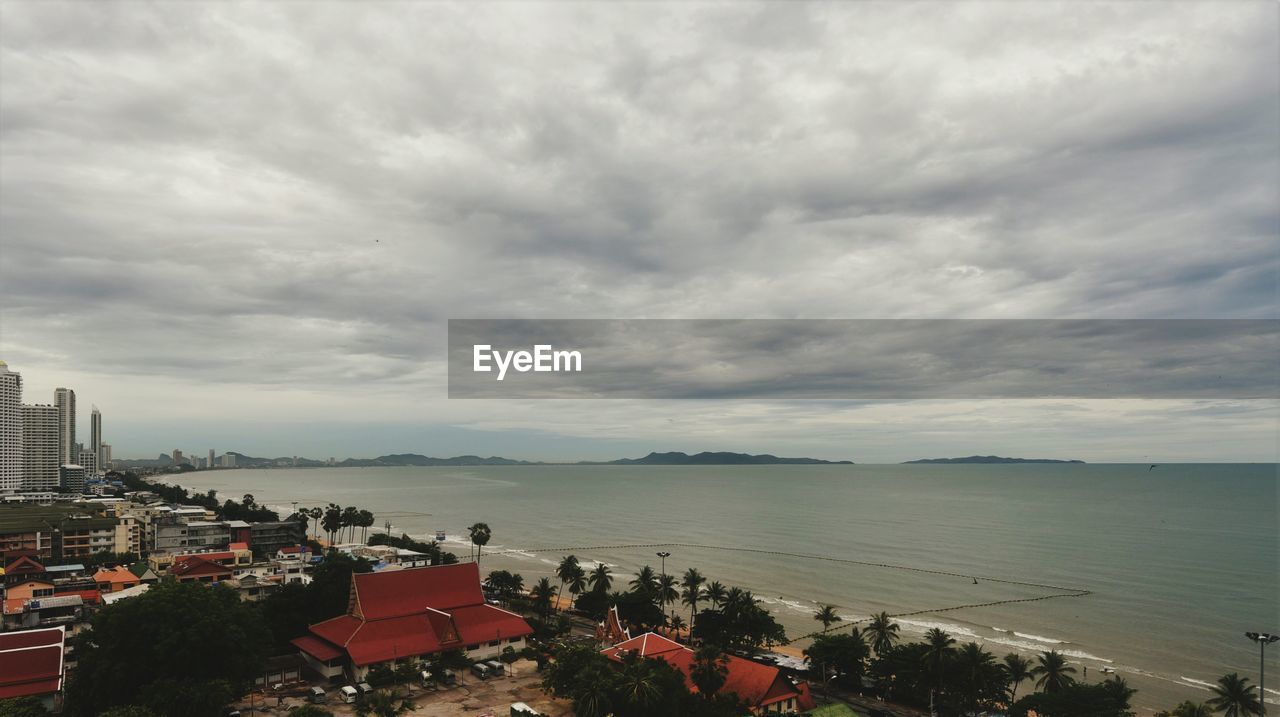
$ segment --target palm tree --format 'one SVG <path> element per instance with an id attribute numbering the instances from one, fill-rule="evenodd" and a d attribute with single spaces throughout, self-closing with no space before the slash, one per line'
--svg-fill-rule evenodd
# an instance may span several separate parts
<path id="1" fill-rule="evenodd" d="M 670 629 L 677 635 L 678 635 L 680 631 L 686 627 L 685 621 L 677 614 L 671 617 L 669 624 Z"/>
<path id="2" fill-rule="evenodd" d="M 483 546 L 487 544 L 491 537 L 491 529 L 486 523 L 478 522 L 468 527 L 468 531 L 471 543 L 476 546 L 475 561 L 479 561 Z"/>
<path id="3" fill-rule="evenodd" d="M 674 603 L 678 596 L 678 592 L 676 588 L 676 578 L 672 575 L 665 574 L 660 576 L 657 589 L 657 596 L 661 604 L 661 607 L 665 615 L 667 604 Z"/>
<path id="4" fill-rule="evenodd" d="M 899 637 L 899 625 L 893 621 L 884 611 L 877 615 L 873 616 L 870 623 L 863 629 L 863 636 L 869 640 L 872 649 L 879 656 L 890 650 Z"/>
<path id="5" fill-rule="evenodd" d="M 599 563 L 592 571 L 588 580 L 592 590 L 599 592 L 606 592 L 612 587 L 612 579 L 611 572 L 605 563 Z"/>
<path id="6" fill-rule="evenodd" d="M 1263 714 L 1261 705 L 1254 686 L 1248 684 L 1248 678 L 1242 678 L 1236 673 L 1232 673 L 1218 678 L 1217 685 L 1211 688 L 1214 696 L 1205 703 L 1227 717 L 1246 717 Z"/>
<path id="7" fill-rule="evenodd" d="M 723 606 L 727 595 L 727 591 L 724 585 L 718 581 L 713 581 L 707 587 L 705 591 L 705 597 L 714 607 L 719 608 Z"/>
<path id="8" fill-rule="evenodd" d="M 362 509 L 358 511 L 358 527 L 362 527 L 362 541 L 367 543 L 368 535 L 368 528 L 373 526 L 376 521 L 375 515 L 370 511 Z"/>
<path id="9" fill-rule="evenodd" d="M 580 565 L 576 565 L 572 573 L 569 578 L 567 587 L 572 597 L 571 602 L 576 602 L 577 597 L 586 590 L 587 582 L 587 575 L 584 569 Z"/>
<path id="10" fill-rule="evenodd" d="M 1037 678 L 1035 683 L 1036 687 L 1046 693 L 1055 693 L 1073 684 L 1075 680 L 1072 676 L 1077 670 L 1067 665 L 1064 656 L 1054 650 L 1045 652 L 1036 658 L 1038 663 L 1031 671 L 1031 675 Z"/>
<path id="11" fill-rule="evenodd" d="M 318 520 L 324 516 L 324 510 L 318 506 L 308 509 L 304 509 L 303 513 L 311 519 L 313 528 L 312 533 L 315 538 L 319 539 L 319 527 Z"/>
<path id="12" fill-rule="evenodd" d="M 632 587 L 634 592 L 647 596 L 652 600 L 656 599 L 658 583 L 658 578 L 652 567 L 645 565 L 629 583 Z"/>
<path id="13" fill-rule="evenodd" d="M 562 559 L 556 569 L 555 574 L 559 578 L 561 586 L 559 590 L 563 590 L 564 585 L 570 580 L 575 570 L 580 569 L 578 559 L 573 555 L 568 555 Z M 558 598 L 561 591 L 557 591 L 557 603 L 559 602 Z"/>
<path id="14" fill-rule="evenodd" d="M 634 708 L 637 714 L 651 714 L 662 697 L 662 689 L 655 677 L 652 665 L 648 660 L 634 659 L 624 664 L 618 679 L 619 692 L 627 704 Z"/>
<path id="15" fill-rule="evenodd" d="M 1032 677 L 1031 668 L 1031 662 L 1017 653 L 1008 653 L 1003 659 L 1003 669 L 1007 688 L 1009 692 L 1009 703 L 1016 701 L 1016 693 L 1020 683 Z"/>
<path id="16" fill-rule="evenodd" d="M 341 515 L 341 527 L 350 529 L 349 534 L 349 540 L 354 543 L 354 527 L 357 525 L 359 516 L 359 509 L 353 506 L 343 508 Z"/>
<path id="17" fill-rule="evenodd" d="M 936 690 L 940 688 L 942 673 L 942 663 L 954 650 L 953 646 L 956 641 L 946 632 L 938 628 L 931 628 L 925 635 L 925 642 L 927 646 L 927 650 L 922 656 L 932 683 L 932 689 Z"/>
<path id="18" fill-rule="evenodd" d="M 365 695 L 356 709 L 356 714 L 360 717 L 394 717 L 414 709 L 414 705 L 408 699 L 398 702 L 388 692 L 376 691 L 371 694 Z"/>
<path id="19" fill-rule="evenodd" d="M 697 605 L 702 587 L 706 580 L 696 568 L 688 568 L 681 579 L 682 594 L 681 592 L 682 603 L 691 607 L 691 623 L 695 618 Z"/>
<path id="20" fill-rule="evenodd" d="M 1130 698 L 1138 691 L 1128 686 L 1125 679 L 1117 675 L 1103 681 L 1102 686 L 1108 696 L 1110 696 L 1119 710 L 1128 713 Z"/>
<path id="21" fill-rule="evenodd" d="M 838 615 L 834 606 L 828 604 L 820 606 L 813 616 L 815 620 L 821 622 L 823 626 L 823 632 L 826 632 L 832 624 L 842 621 L 842 617 Z"/>
<path id="22" fill-rule="evenodd" d="M 557 591 L 548 577 L 543 577 L 534 586 L 530 591 L 530 596 L 534 604 L 535 608 L 540 608 L 544 622 L 548 619 L 552 599 Z"/>
<path id="23" fill-rule="evenodd" d="M 964 706 L 968 712 L 977 712 L 983 695 L 988 693 L 994 682 L 1000 678 L 1001 672 L 995 661 L 994 656 L 972 641 L 963 645 L 958 651 L 956 661 L 964 693 Z"/>

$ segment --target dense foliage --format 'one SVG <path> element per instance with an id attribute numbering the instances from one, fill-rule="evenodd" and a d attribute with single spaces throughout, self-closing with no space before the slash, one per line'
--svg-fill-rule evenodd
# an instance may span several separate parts
<path id="1" fill-rule="evenodd" d="M 266 630 L 259 612 L 228 589 L 196 583 L 160 583 L 143 595 L 102 608 L 91 620 L 91 628 L 73 639 L 80 660 L 68 683 L 66 714 L 89 717 L 112 707 L 139 704 L 159 714 L 183 714 L 192 717 L 219 717 L 225 704 L 248 687 L 266 656 Z"/>

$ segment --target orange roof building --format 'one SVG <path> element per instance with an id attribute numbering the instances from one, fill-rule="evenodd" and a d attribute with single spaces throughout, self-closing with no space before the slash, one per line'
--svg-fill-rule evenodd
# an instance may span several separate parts
<path id="1" fill-rule="evenodd" d="M 726 680 L 720 691 L 734 694 L 748 705 L 751 714 L 758 715 L 803 711 L 815 707 L 806 683 L 794 682 L 774 666 L 761 664 L 726 653 Z M 690 677 L 694 663 L 695 654 L 692 649 L 650 631 L 605 649 L 601 652 L 612 661 L 619 662 L 632 653 L 647 659 L 661 659 L 683 674 L 690 690 L 696 692 L 697 688 Z"/>
<path id="2" fill-rule="evenodd" d="M 100 569 L 94 574 L 93 579 L 101 593 L 111 593 L 135 586 L 140 583 L 140 578 L 132 573 L 129 569 L 121 566 L 109 569 Z"/>
<path id="3" fill-rule="evenodd" d="M 334 681 L 344 676 L 362 680 L 370 668 L 379 664 L 392 666 L 442 652 L 461 649 L 474 661 L 498 656 L 504 648 L 523 649 L 524 639 L 534 631 L 521 616 L 485 603 L 478 567 L 474 562 L 353 575 L 347 614 L 309 626 L 310 635 L 292 641 L 313 671 Z"/>

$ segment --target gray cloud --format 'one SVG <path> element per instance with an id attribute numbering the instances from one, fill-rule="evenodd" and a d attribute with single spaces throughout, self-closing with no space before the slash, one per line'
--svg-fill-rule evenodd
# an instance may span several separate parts
<path id="1" fill-rule="evenodd" d="M 78 379 L 85 394 L 117 381 L 171 380 L 220 388 L 204 405 L 213 416 L 240 410 L 229 395 L 280 385 L 324 393 L 335 372 L 415 397 L 379 407 L 391 418 L 420 420 L 415 399 L 443 396 L 446 317 L 956 318 L 1275 318 L 1280 179 L 1277 15 L 1268 4 L 765 4 L 455 5 L 431 3 L 227 5 L 223 4 L 6 3 L 0 31 L 0 348 L 13 366 Z M 474 420 L 455 407 L 431 418 L 442 423 Z"/>

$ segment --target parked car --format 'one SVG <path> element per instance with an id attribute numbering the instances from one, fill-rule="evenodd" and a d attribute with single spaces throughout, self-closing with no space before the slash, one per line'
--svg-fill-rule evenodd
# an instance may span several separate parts
<path id="1" fill-rule="evenodd" d="M 503 663 L 497 660 L 489 660 L 484 663 L 488 666 L 492 676 L 505 676 L 505 669 Z"/>
<path id="2" fill-rule="evenodd" d="M 453 670 L 445 669 L 440 672 L 440 682 L 447 686 L 453 686 L 457 684 L 457 675 Z"/>
<path id="3" fill-rule="evenodd" d="M 370 694 L 375 690 L 369 683 L 365 682 L 359 682 L 356 686 L 357 690 L 361 696 L 365 696 Z"/>
<path id="4" fill-rule="evenodd" d="M 490 668 L 486 663 L 480 662 L 482 663 L 476 663 L 471 666 L 472 673 L 481 680 L 487 680 L 490 675 Z"/>
<path id="5" fill-rule="evenodd" d="M 309 691 L 308 698 L 311 703 L 316 704 L 324 704 L 326 701 L 326 694 L 324 689 L 319 686 L 312 686 Z"/>

